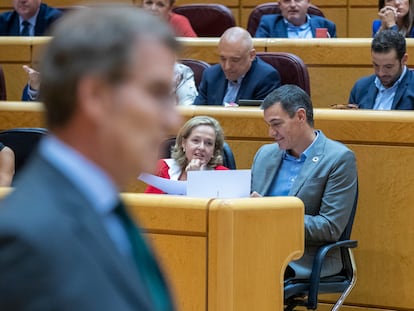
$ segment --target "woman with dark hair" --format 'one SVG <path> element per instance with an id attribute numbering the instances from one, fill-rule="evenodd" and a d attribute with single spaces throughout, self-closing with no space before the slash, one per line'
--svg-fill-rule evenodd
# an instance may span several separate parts
<path id="1" fill-rule="evenodd" d="M 173 180 L 187 180 L 187 171 L 194 170 L 227 170 L 228 168 L 222 166 L 223 161 L 222 157 L 223 151 L 224 136 L 223 131 L 218 121 L 212 117 L 204 116 L 196 116 L 187 121 L 178 133 L 175 144 L 172 149 L 171 158 L 159 160 L 158 167 L 158 171 L 157 175 L 161 177 Z M 149 185 L 145 191 L 147 193 L 165 193 L 159 189 Z"/>
<path id="2" fill-rule="evenodd" d="M 379 31 L 386 29 L 392 29 L 398 31 L 406 37 L 414 37 L 414 30 L 413 26 L 414 16 L 414 0 L 379 0 L 378 3 L 379 12 L 378 15 L 381 18 L 378 20 L 374 20 L 372 27 L 373 32 L 373 36 Z"/>
<path id="3" fill-rule="evenodd" d="M 175 32 L 176 36 L 183 37 L 197 37 L 197 36 L 191 25 L 189 21 L 185 16 L 178 14 L 172 12 L 172 8 L 175 0 L 143 0 L 142 4 L 142 8 L 149 11 L 154 15 L 158 16 L 168 22 Z"/>

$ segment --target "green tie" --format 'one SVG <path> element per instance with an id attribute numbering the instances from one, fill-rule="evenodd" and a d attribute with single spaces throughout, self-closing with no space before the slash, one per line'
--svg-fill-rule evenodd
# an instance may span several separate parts
<path id="1" fill-rule="evenodd" d="M 174 309 L 172 301 L 167 285 L 155 260 L 153 255 L 138 229 L 127 213 L 124 204 L 120 200 L 115 209 L 115 212 L 120 219 L 126 232 L 131 245 L 132 253 L 139 275 L 142 280 L 144 285 L 147 289 L 157 311 L 169 311 Z"/>

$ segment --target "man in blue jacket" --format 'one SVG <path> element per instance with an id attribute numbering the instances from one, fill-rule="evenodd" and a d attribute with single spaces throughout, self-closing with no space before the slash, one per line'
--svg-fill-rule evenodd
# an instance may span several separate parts
<path id="1" fill-rule="evenodd" d="M 371 47 L 372 62 L 374 67 L 375 74 L 359 79 L 352 88 L 348 102 L 362 109 L 389 110 L 414 110 L 414 72 L 406 67 L 408 56 L 406 52 L 406 40 L 398 31 L 392 30 L 384 30 L 377 33 L 372 42 Z"/>
<path id="2" fill-rule="evenodd" d="M 261 18 L 260 23 L 256 32 L 255 37 L 260 38 L 316 38 L 316 29 L 321 28 L 326 28 L 328 33 L 326 37 L 336 37 L 336 25 L 332 22 L 320 16 L 306 14 L 311 0 L 280 0 L 279 3 L 281 14 L 271 14 L 265 15 Z"/>
<path id="3" fill-rule="evenodd" d="M 273 90 L 280 86 L 281 82 L 279 72 L 270 65 L 256 57 L 256 52 L 254 48 L 251 36 L 245 29 L 238 27 L 232 27 L 225 31 L 219 41 L 218 48 L 220 59 L 220 63 L 210 67 L 203 72 L 203 76 L 199 88 L 199 94 L 195 100 L 194 105 L 233 105 L 237 103 L 239 99 L 262 100 Z"/>
<path id="4" fill-rule="evenodd" d="M 0 15 L 0 36 L 44 36 L 47 30 L 52 23 L 63 14 L 60 10 L 50 7 L 38 0 L 13 0 L 14 11 L 6 12 Z"/>

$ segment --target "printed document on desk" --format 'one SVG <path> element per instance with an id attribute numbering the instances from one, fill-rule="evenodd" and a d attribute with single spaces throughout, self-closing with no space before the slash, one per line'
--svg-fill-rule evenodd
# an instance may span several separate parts
<path id="1" fill-rule="evenodd" d="M 187 196 L 192 197 L 217 198 L 231 198 L 248 197 L 250 196 L 251 178 L 251 170 L 204 170 L 200 171 L 187 171 Z"/>

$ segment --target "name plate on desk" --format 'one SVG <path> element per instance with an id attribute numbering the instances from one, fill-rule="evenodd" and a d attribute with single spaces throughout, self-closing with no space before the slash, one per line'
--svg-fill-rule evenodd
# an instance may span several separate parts
<path id="1" fill-rule="evenodd" d="M 187 196 L 191 197 L 214 198 L 234 198 L 249 197 L 251 190 L 251 170 L 206 170 L 202 171 L 187 171 Z"/>

